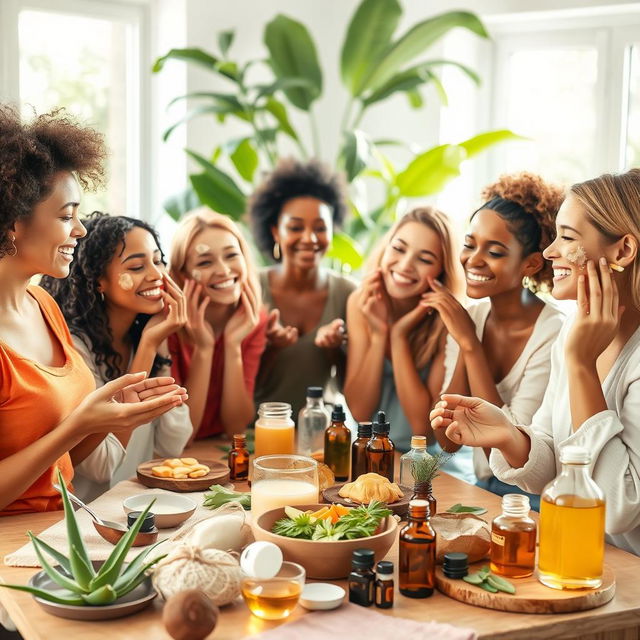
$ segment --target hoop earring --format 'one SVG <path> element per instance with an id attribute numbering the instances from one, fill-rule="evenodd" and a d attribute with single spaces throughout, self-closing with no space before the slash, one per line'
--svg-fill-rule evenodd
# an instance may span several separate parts
<path id="1" fill-rule="evenodd" d="M 10 250 L 6 253 L 7 256 L 12 257 L 16 255 L 17 253 L 17 248 L 15 244 L 15 235 L 10 238 L 10 240 L 12 245 Z"/>
<path id="2" fill-rule="evenodd" d="M 101 291 L 99 291 L 100 297 L 102 302 L 104 302 L 105 298 L 104 293 Z"/>
<path id="3" fill-rule="evenodd" d="M 281 258 L 281 253 L 280 246 L 278 242 L 275 242 L 273 248 L 273 256 L 276 261 L 279 261 Z"/>

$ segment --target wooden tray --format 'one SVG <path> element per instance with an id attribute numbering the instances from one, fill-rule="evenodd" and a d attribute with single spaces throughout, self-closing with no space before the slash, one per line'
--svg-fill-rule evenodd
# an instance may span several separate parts
<path id="1" fill-rule="evenodd" d="M 138 466 L 137 471 L 137 477 L 140 483 L 151 488 L 157 488 L 180 492 L 188 492 L 205 491 L 213 484 L 225 484 L 229 481 L 230 475 L 230 470 L 227 464 L 219 461 L 205 460 L 199 460 L 199 462 L 210 467 L 210 472 L 206 475 L 199 478 L 178 479 L 155 477 L 151 471 L 152 467 L 160 466 L 166 458 L 147 461 Z"/>
<path id="2" fill-rule="evenodd" d="M 360 503 L 342 497 L 337 494 L 345 483 L 340 483 L 326 489 L 322 492 L 324 500 L 329 503 L 335 503 L 349 507 L 355 507 L 360 506 Z M 413 490 L 406 486 L 398 485 L 400 489 L 404 494 L 403 498 L 387 505 L 395 514 L 402 516 L 408 512 L 408 506 L 410 499 L 413 494 Z"/>
<path id="3" fill-rule="evenodd" d="M 511 595 L 500 592 L 494 594 L 486 591 L 461 579 L 451 579 L 444 576 L 441 565 L 436 568 L 436 587 L 443 593 L 452 598 L 471 605 L 511 612 L 540 614 L 549 613 L 564 613 L 587 610 L 601 606 L 610 601 L 615 596 L 615 578 L 611 569 L 605 565 L 602 587 L 597 589 L 557 590 L 545 586 L 536 579 L 535 574 L 527 578 L 508 578 L 516 588 L 516 593 Z M 476 571 L 489 562 L 485 561 L 470 565 L 469 573 Z"/>

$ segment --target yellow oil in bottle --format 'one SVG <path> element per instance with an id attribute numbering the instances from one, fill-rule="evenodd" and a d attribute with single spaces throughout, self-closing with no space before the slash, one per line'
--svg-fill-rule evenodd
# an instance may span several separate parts
<path id="1" fill-rule="evenodd" d="M 277 620 L 287 618 L 298 603 L 302 588 L 298 582 L 294 581 L 290 582 L 246 579 L 242 585 L 242 595 L 251 612 L 259 618 L 270 620 Z"/>
<path id="2" fill-rule="evenodd" d="M 601 500 L 570 495 L 560 495 L 553 502 L 543 495 L 541 502 L 540 525 L 540 537 L 538 563 L 538 578 L 544 585 L 558 589 L 585 588 L 595 588 L 601 585 L 603 568 L 604 542 L 605 502 Z"/>

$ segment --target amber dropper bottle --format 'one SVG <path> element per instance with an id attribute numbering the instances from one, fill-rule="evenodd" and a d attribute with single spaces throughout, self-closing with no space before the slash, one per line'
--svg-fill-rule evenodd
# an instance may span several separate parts
<path id="1" fill-rule="evenodd" d="M 394 482 L 394 458 L 395 446 L 389 437 L 390 423 L 386 421 L 386 416 L 383 411 L 379 411 L 376 418 L 372 425 L 373 434 L 366 447 L 368 463 L 368 471 L 378 474 L 389 479 L 390 482 Z"/>
<path id="2" fill-rule="evenodd" d="M 346 416 L 341 404 L 335 404 L 332 411 L 331 418 L 331 422 L 325 431 L 324 442 L 324 462 L 333 472 L 337 481 L 347 481 L 349 476 L 351 436 L 351 431 L 344 423 Z"/>
<path id="3" fill-rule="evenodd" d="M 233 448 L 229 451 L 228 462 L 230 470 L 230 480 L 247 480 L 249 468 L 249 452 L 246 445 L 246 434 L 233 434 Z"/>
<path id="4" fill-rule="evenodd" d="M 357 439 L 351 444 L 351 481 L 355 481 L 359 476 L 368 473 L 368 461 L 366 448 L 368 442 L 372 435 L 372 422 L 358 423 L 357 434 Z"/>

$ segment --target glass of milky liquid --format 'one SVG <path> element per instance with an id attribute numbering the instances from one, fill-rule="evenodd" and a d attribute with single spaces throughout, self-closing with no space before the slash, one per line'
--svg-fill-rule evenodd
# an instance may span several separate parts
<path id="1" fill-rule="evenodd" d="M 319 488 L 317 463 L 314 459 L 297 455 L 269 455 L 256 458 L 253 463 L 253 472 L 251 490 L 252 517 L 255 522 L 259 516 L 267 511 L 281 507 L 308 504 L 316 504 L 318 500 Z"/>

